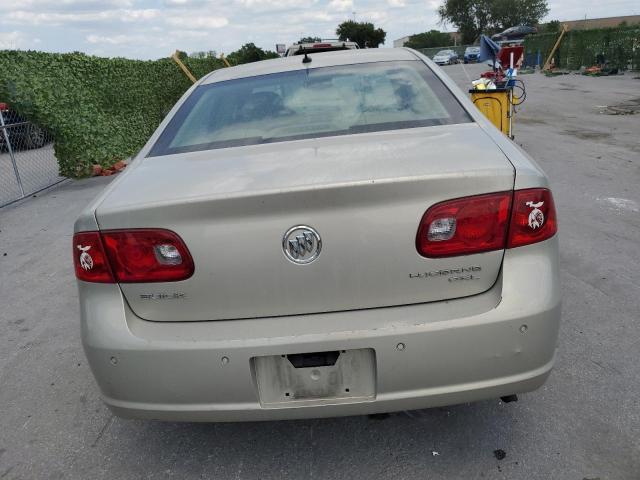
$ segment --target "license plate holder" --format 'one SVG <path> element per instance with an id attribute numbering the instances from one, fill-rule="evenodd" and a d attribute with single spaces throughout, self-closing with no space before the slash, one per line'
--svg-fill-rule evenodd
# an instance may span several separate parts
<path id="1" fill-rule="evenodd" d="M 374 400 L 376 393 L 376 370 L 375 353 L 373 349 L 353 349 L 334 352 L 320 352 L 304 354 L 263 356 L 251 358 L 261 405 L 265 408 L 280 408 L 295 405 L 310 405 L 361 402 Z M 340 353 L 335 360 L 335 353 Z"/>

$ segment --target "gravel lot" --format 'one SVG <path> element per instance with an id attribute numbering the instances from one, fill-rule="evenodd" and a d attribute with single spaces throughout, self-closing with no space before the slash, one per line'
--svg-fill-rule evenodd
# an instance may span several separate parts
<path id="1" fill-rule="evenodd" d="M 516 139 L 548 172 L 559 208 L 564 309 L 557 366 L 546 385 L 538 391 L 521 396 L 518 403 L 503 404 L 496 400 L 429 410 L 397 413 L 381 420 L 362 417 L 271 423 L 219 424 L 184 424 L 121 420 L 113 417 L 102 403 L 80 346 L 76 290 L 70 257 L 72 224 L 80 209 L 106 185 L 108 177 L 68 183 L 28 200 L 0 210 L 0 479 L 232 478 L 291 479 L 309 478 L 550 479 L 640 479 L 640 237 L 640 115 L 607 115 L 604 108 L 640 97 L 640 81 L 630 74 L 608 78 L 524 76 L 529 95 L 516 120 Z M 481 67 L 455 65 L 445 70 L 466 89 L 467 73 L 474 79 Z"/>

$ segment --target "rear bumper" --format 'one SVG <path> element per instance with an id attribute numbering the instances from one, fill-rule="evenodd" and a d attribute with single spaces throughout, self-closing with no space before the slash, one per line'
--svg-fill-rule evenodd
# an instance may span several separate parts
<path id="1" fill-rule="evenodd" d="M 558 244 L 555 237 L 542 243 L 506 251 L 502 274 L 492 289 L 480 295 L 446 302 L 335 313 L 259 319 L 206 322 L 150 322 L 139 319 L 130 311 L 117 286 L 80 283 L 83 345 L 106 404 L 117 414 L 126 417 L 194 421 L 229 421 L 266 420 L 353 415 L 424 408 L 472 401 L 534 390 L 543 384 L 552 368 L 560 318 L 560 301 L 557 254 Z M 311 406 L 288 404 L 266 408 L 260 401 L 251 359 L 260 356 L 362 348 L 375 350 L 375 398 L 351 403 L 324 400 Z"/>

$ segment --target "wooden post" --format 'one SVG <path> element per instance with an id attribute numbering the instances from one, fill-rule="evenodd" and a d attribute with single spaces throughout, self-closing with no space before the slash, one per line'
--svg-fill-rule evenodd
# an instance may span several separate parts
<path id="1" fill-rule="evenodd" d="M 567 31 L 567 25 L 565 24 L 559 36 L 548 57 L 542 69 L 542 71 L 548 70 L 550 66 L 552 58 L 560 44 L 562 39 L 564 35 Z"/>
<path id="2" fill-rule="evenodd" d="M 228 61 L 222 52 L 220 55 L 220 58 L 224 63 L 226 67 L 231 67 L 230 63 Z"/>
<path id="3" fill-rule="evenodd" d="M 196 83 L 197 80 L 192 74 L 186 66 L 180 59 L 178 55 L 178 50 L 176 50 L 172 56 L 171 58 L 175 61 L 185 74 L 192 82 L 192 83 Z"/>

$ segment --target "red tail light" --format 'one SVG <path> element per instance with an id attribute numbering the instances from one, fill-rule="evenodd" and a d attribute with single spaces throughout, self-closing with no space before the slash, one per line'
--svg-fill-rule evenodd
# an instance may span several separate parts
<path id="1" fill-rule="evenodd" d="M 511 191 L 491 194 L 481 195 L 446 201 L 432 206 L 424 215 L 419 228 L 416 244 L 419 253 L 426 257 L 442 257 L 471 254 L 504 248 L 506 243 L 506 235 L 508 224 L 511 199 Z"/>
<path id="2" fill-rule="evenodd" d="M 430 207 L 422 218 L 415 243 L 419 254 L 426 257 L 444 257 L 465 255 L 521 246 L 542 241 L 551 237 L 557 232 L 557 220 L 552 196 L 549 189 L 530 189 L 473 196 L 443 202 Z"/>
<path id="3" fill-rule="evenodd" d="M 86 243 L 91 238 L 93 242 L 89 251 L 93 265 L 90 269 L 82 266 L 83 260 L 74 250 L 74 260 L 76 264 L 76 275 L 81 280 L 87 281 L 131 283 L 170 282 L 188 279 L 194 273 L 194 263 L 186 246 L 177 234 L 168 230 L 150 229 L 138 229 L 136 230 L 112 230 L 100 232 L 87 232 L 79 233 L 74 236 L 74 246 L 83 239 Z M 94 270 L 97 266 L 102 273 L 98 280 L 92 278 L 97 274 Z"/>
<path id="4" fill-rule="evenodd" d="M 105 253 L 99 232 L 82 232 L 74 234 L 73 241 L 73 254 L 76 276 L 79 279 L 87 282 L 108 283 L 114 283 L 114 278 Z"/>
<path id="5" fill-rule="evenodd" d="M 552 237 L 557 231 L 557 220 L 554 202 L 550 189 L 529 189 L 514 191 L 513 209 L 510 226 L 508 248 L 518 247 L 542 241 Z"/>

